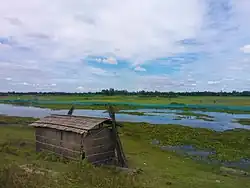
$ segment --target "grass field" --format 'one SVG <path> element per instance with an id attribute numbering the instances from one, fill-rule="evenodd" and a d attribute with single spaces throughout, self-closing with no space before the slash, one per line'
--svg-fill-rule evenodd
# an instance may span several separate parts
<path id="1" fill-rule="evenodd" d="M 250 131 L 242 130 L 229 131 L 222 133 L 218 133 L 205 129 L 197 129 L 176 125 L 167 125 L 157 126 L 141 123 L 123 123 L 124 127 L 120 129 L 121 140 L 131 168 L 142 169 L 133 174 L 129 174 L 112 169 L 102 167 L 100 168 L 83 163 L 75 163 L 56 158 L 52 155 L 38 154 L 34 153 L 34 129 L 27 127 L 27 123 L 31 123 L 32 119 L 0 116 L 0 164 L 1 168 L 0 173 L 0 188 L 15 188 L 28 187 L 26 188 L 51 187 L 73 188 L 82 187 L 95 188 L 100 187 L 104 188 L 108 187 L 117 188 L 139 188 L 143 187 L 147 188 L 154 187 L 165 188 L 169 187 L 178 188 L 198 188 L 202 187 L 207 188 L 221 188 L 250 187 L 250 181 L 249 177 L 243 177 L 239 175 L 231 175 L 223 173 L 219 170 L 219 166 L 208 165 L 196 162 L 188 158 L 174 154 L 175 153 L 160 150 L 159 147 L 150 144 L 153 139 L 157 139 L 163 144 L 168 144 L 172 145 L 181 144 L 191 144 L 201 148 L 213 148 L 219 153 L 213 157 L 220 159 L 225 159 L 229 160 L 244 157 L 250 157 L 250 144 L 249 135 Z M 26 172 L 19 167 L 25 164 L 31 164 L 33 169 L 45 172 L 39 174 Z"/>
<path id="2" fill-rule="evenodd" d="M 146 97 L 138 96 L 103 96 L 99 95 L 81 96 L 74 96 L 68 95 L 70 96 L 39 96 L 38 99 L 41 100 L 63 101 L 77 101 L 86 102 L 90 101 L 97 102 L 130 102 L 142 104 L 168 104 L 172 103 L 187 104 L 213 104 L 237 106 L 249 106 L 250 104 L 250 97 L 233 97 L 215 96 L 217 97 L 209 96 L 198 97 L 194 96 L 180 97 L 175 98 L 161 97 L 150 97 L 144 96 Z M 18 99 L 16 98 L 23 99 L 33 99 L 33 96 L 28 96 L 25 95 L 21 96 L 4 96 L 0 97 L 0 99 Z"/>
<path id="3" fill-rule="evenodd" d="M 211 105 L 218 106 L 216 105 L 225 106 L 239 106 L 246 107 L 250 105 L 250 97 L 226 97 L 222 96 L 212 97 L 195 97 L 191 96 L 183 97 L 172 98 L 164 97 L 158 97 L 136 96 L 109 96 L 93 95 L 79 96 L 75 95 L 75 96 L 70 95 L 66 96 L 51 96 L 39 96 L 36 98 L 40 101 L 49 101 L 64 102 L 69 104 L 40 104 L 32 103 L 34 104 L 22 103 L 14 103 L 16 104 L 25 106 L 26 105 L 31 105 L 37 107 L 44 108 L 48 108 L 57 110 L 62 109 L 70 109 L 72 105 L 69 103 L 75 102 L 108 103 L 116 102 L 121 103 L 129 103 L 134 105 L 130 105 L 120 104 L 115 106 L 116 110 L 118 111 L 122 109 L 130 109 L 143 108 L 135 105 L 141 104 L 146 105 L 144 104 L 151 105 L 149 104 L 158 105 L 178 104 L 201 105 Z M 209 111 L 231 113 L 242 113 L 249 114 L 250 111 L 235 109 L 209 109 L 204 107 L 199 109 L 201 111 Z M 95 109 L 93 110 L 102 109 L 108 108 L 103 104 L 93 104 L 89 105 L 85 104 L 86 105 L 74 105 L 76 109 Z M 0 96 L 0 101 L 9 100 L 14 100 L 18 99 L 23 100 L 32 100 L 35 98 L 32 96 L 23 95 L 19 96 Z M 184 107 L 182 109 L 187 111 L 192 110 L 197 110 L 196 108 Z M 172 108 L 175 109 L 175 107 Z"/>

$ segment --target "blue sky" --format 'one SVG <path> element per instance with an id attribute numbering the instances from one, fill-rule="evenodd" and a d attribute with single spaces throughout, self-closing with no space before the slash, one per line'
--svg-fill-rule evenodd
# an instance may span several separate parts
<path id="1" fill-rule="evenodd" d="M 13 0 L 5 1 L 1 0 L 0 13 L 0 91 L 67 91 L 71 92 L 94 91 L 112 87 L 119 89 L 136 90 L 185 91 L 201 91 L 206 90 L 215 91 L 250 90 L 250 25 L 248 20 L 250 16 L 250 0 L 147 0 L 143 1 L 135 0 L 107 0 L 103 1 L 87 0 L 74 0 L 70 1 L 62 0 L 27 0 L 19 1 Z"/>

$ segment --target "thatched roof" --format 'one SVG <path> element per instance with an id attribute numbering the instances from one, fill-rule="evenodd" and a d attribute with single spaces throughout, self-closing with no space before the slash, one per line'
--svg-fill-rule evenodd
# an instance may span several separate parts
<path id="1" fill-rule="evenodd" d="M 54 129 L 67 131 L 74 132 L 81 134 L 83 134 L 87 132 L 92 129 L 96 128 L 99 124 L 105 123 L 109 124 L 112 123 L 110 119 L 99 118 L 95 118 L 80 116 L 57 115 L 56 115 L 52 115 L 43 118 L 29 125 L 35 127 L 52 128 Z"/>

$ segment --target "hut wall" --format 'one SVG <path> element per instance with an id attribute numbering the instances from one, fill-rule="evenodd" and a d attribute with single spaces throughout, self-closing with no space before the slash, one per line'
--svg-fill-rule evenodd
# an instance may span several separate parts
<path id="1" fill-rule="evenodd" d="M 80 157 L 81 147 L 81 135 L 76 133 L 58 130 L 50 128 L 45 128 L 37 127 L 36 130 L 36 149 L 38 152 L 41 151 L 47 151 L 52 152 L 61 156 L 77 159 Z"/>
<path id="2" fill-rule="evenodd" d="M 99 164 L 108 163 L 114 159 L 115 155 L 115 146 L 112 137 L 111 130 L 107 128 L 102 128 L 104 129 L 94 130 L 91 131 L 89 137 L 88 135 L 84 141 L 86 156 L 88 161 L 95 164 Z"/>
<path id="3" fill-rule="evenodd" d="M 36 149 L 37 151 L 41 151 L 45 150 L 51 151 L 56 153 L 60 153 L 60 149 L 54 146 L 60 146 L 61 134 L 62 133 L 58 130 L 49 128 L 45 128 L 37 127 L 36 130 Z"/>
<path id="4" fill-rule="evenodd" d="M 62 147 L 67 148 L 63 151 L 63 155 L 72 158 L 80 159 L 79 158 L 83 149 L 81 141 L 82 139 L 82 135 L 78 134 L 78 133 L 62 131 Z"/>

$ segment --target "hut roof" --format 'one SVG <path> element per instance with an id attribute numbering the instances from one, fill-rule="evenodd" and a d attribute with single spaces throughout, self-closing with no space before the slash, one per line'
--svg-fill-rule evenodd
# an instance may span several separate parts
<path id="1" fill-rule="evenodd" d="M 83 134 L 94 128 L 98 125 L 102 123 L 106 123 L 108 124 L 112 123 L 110 119 L 100 118 L 96 118 L 80 116 L 57 115 L 52 115 L 43 118 L 29 125 L 35 127 L 52 128 L 54 129 L 67 131 L 74 132 L 81 134 Z"/>

